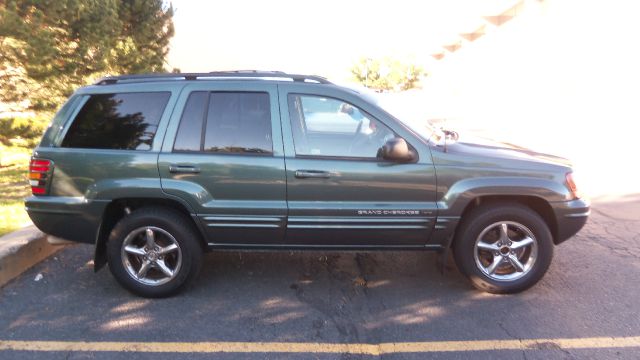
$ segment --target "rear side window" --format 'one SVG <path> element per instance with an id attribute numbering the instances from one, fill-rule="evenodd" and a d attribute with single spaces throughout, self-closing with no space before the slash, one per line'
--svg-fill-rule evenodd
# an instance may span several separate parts
<path id="1" fill-rule="evenodd" d="M 61 145 L 62 147 L 79 148 L 138 150 L 150 150 L 160 120 L 170 96 L 170 92 L 140 92 L 138 93 L 120 93 L 91 95 L 76 117 L 69 129 Z"/>
<path id="2" fill-rule="evenodd" d="M 178 131 L 174 145 L 174 151 L 200 151 L 201 149 L 202 126 L 209 94 L 206 92 L 192 92 L 187 101 L 182 115 Z"/>
<path id="3" fill-rule="evenodd" d="M 60 136 L 65 123 L 68 119 L 73 111 L 76 107 L 82 97 L 80 96 L 74 95 L 66 102 L 56 114 L 53 119 L 51 123 L 46 130 L 41 141 L 40 146 L 43 147 L 47 147 L 54 146 L 60 142 Z"/>
<path id="4" fill-rule="evenodd" d="M 235 153 L 272 154 L 271 119 L 269 94 L 260 92 L 192 92 L 189 97 L 185 106 L 174 145 L 174 151 L 197 151 L 221 153 Z"/>

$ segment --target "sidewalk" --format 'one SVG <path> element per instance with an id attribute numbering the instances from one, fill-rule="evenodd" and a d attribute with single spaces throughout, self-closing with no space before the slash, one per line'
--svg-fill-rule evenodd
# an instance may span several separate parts
<path id="1" fill-rule="evenodd" d="M 48 243 L 46 235 L 38 230 L 34 225 L 30 225 L 0 237 L 0 287 L 7 283 L 34 265 L 63 248 L 65 246 L 55 246 Z"/>

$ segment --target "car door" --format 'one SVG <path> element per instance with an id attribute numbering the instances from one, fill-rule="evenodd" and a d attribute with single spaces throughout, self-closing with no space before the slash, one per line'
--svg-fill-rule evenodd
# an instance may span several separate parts
<path id="1" fill-rule="evenodd" d="M 188 202 L 205 231 L 210 245 L 235 245 L 283 242 L 286 217 L 286 189 L 283 152 L 276 85 L 252 82 L 214 81 L 189 84 L 183 89 L 172 118 L 158 162 L 163 191 Z"/>
<path id="2" fill-rule="evenodd" d="M 407 129 L 391 120 L 381 109 L 368 103 L 355 94 L 310 84 L 279 85 L 282 112 L 287 182 L 287 200 L 289 211 L 286 236 L 287 244 L 356 247 L 396 247 L 425 246 L 434 224 L 436 214 L 435 191 L 435 172 L 428 146 L 415 138 Z M 390 162 L 377 156 L 379 148 L 387 141 L 399 137 L 404 138 L 418 155 L 414 162 Z"/>

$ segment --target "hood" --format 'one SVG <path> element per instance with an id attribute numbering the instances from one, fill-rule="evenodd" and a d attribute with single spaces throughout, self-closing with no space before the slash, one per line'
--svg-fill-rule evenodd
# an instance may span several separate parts
<path id="1" fill-rule="evenodd" d="M 513 144 L 467 134 L 460 134 L 458 140 L 447 141 L 447 152 L 452 153 L 456 153 L 486 158 L 502 159 L 550 164 L 571 167 L 570 161 L 564 158 L 557 156 L 539 152 Z"/>

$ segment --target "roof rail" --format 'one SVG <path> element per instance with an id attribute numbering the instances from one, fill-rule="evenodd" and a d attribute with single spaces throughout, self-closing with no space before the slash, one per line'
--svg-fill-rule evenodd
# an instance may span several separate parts
<path id="1" fill-rule="evenodd" d="M 237 70 L 235 71 L 217 71 L 205 73 L 157 73 L 132 75 L 112 76 L 105 77 L 98 80 L 94 85 L 104 85 L 115 84 L 121 82 L 140 82 L 170 80 L 202 80 L 220 78 L 235 78 L 258 79 L 263 78 L 290 79 L 296 82 L 313 82 L 323 84 L 333 84 L 325 78 L 320 76 L 310 75 L 290 74 L 280 71 Z"/>

